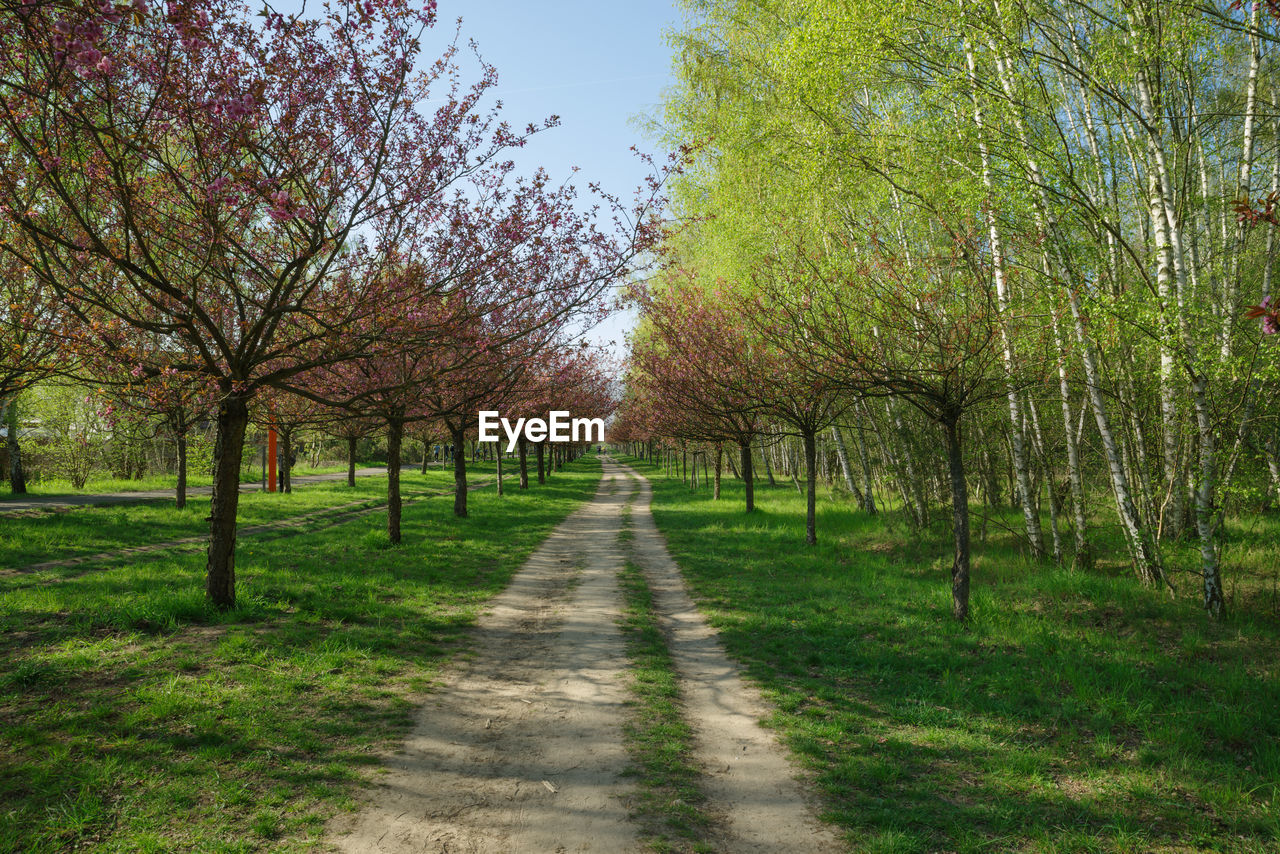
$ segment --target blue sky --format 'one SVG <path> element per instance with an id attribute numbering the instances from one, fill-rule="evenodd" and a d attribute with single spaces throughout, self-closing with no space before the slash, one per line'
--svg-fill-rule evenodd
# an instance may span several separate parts
<path id="1" fill-rule="evenodd" d="M 493 92 L 503 101 L 505 118 L 516 128 L 553 114 L 561 116 L 561 125 L 536 137 L 516 159 L 526 172 L 543 165 L 555 181 L 568 177 L 573 166 L 581 168 L 574 181 L 583 189 L 590 180 L 624 199 L 629 199 L 647 172 L 630 150 L 633 145 L 662 159 L 662 154 L 637 124 L 637 117 L 653 114 L 670 79 L 671 60 L 663 31 L 677 27 L 683 18 L 673 3 L 660 0 L 519 2 L 515 0 L 473 0 L 469 2 L 440 1 L 436 36 L 440 40 L 433 54 L 453 36 L 455 19 L 462 17 L 462 40 L 475 39 L 483 58 L 497 68 L 500 82 Z M 590 335 L 597 341 L 620 340 L 633 319 L 615 316 Z"/>

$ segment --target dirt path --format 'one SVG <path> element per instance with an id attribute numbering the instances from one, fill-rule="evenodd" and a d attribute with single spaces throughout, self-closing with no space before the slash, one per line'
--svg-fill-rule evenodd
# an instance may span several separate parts
<path id="1" fill-rule="evenodd" d="M 829 852 L 844 850 L 811 815 L 788 763 L 770 735 L 754 723 L 764 707 L 745 688 L 690 602 L 671 598 L 679 578 L 668 556 L 648 513 L 648 485 L 608 460 L 595 499 L 566 519 L 538 549 L 478 623 L 472 660 L 455 668 L 424 707 L 402 751 L 389 759 L 360 813 L 335 819 L 330 829 L 334 846 L 352 854 L 407 852 L 508 854 L 592 851 L 613 854 L 643 851 L 624 803 L 632 788 L 622 775 L 629 765 L 621 734 L 628 702 L 625 648 L 618 626 L 622 605 L 616 578 L 627 555 L 619 541 L 623 507 L 640 495 L 632 511 L 636 556 L 655 580 L 655 594 L 672 628 L 672 651 L 684 678 L 690 720 L 697 732 L 711 814 L 721 819 L 713 849 L 725 852 Z"/>

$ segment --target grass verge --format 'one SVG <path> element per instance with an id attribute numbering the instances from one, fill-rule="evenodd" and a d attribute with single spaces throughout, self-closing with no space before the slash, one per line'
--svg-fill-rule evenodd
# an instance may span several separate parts
<path id="1" fill-rule="evenodd" d="M 640 568 L 628 561 L 620 577 L 625 606 L 622 628 L 630 662 L 630 689 L 634 699 L 631 717 L 623 727 L 626 746 L 634 767 L 630 772 L 638 782 L 638 794 L 631 810 L 643 829 L 644 842 L 655 852 L 708 852 L 713 849 L 701 841 L 710 822 L 701 808 L 706 799 L 697 785 L 700 772 L 693 762 L 693 734 L 683 716 L 679 679 L 653 609 L 651 594 Z"/>
<path id="2" fill-rule="evenodd" d="M 326 818 L 354 804 L 353 798 L 378 756 L 402 739 L 425 689 L 458 646 L 479 610 L 554 526 L 595 491 L 599 464 L 586 458 L 542 485 L 499 498 L 490 490 L 471 494 L 469 519 L 455 519 L 448 500 L 426 500 L 405 506 L 401 547 L 387 546 L 383 511 L 318 532 L 261 545 L 248 541 L 238 550 L 238 606 L 225 614 L 210 610 L 203 600 L 202 555 L 176 556 L 79 576 L 55 585 L 25 586 L 0 578 L 0 790 L 0 852 L 212 852 L 295 851 L 316 848 Z"/>
<path id="3" fill-rule="evenodd" d="M 1208 624 L 1192 599 L 1172 600 L 1138 586 L 1127 573 L 1075 572 L 1030 563 L 993 536 L 975 558 L 972 623 L 961 627 L 949 618 L 947 532 L 914 533 L 853 511 L 851 504 L 823 502 L 817 548 L 803 547 L 803 502 L 792 489 L 757 486 L 757 513 L 743 514 L 741 483 L 726 478 L 721 502 L 632 459 L 631 465 L 653 476 L 653 515 L 703 610 L 733 655 L 776 706 L 769 722 L 816 775 L 828 810 L 859 852 L 994 851 L 1273 852 L 1280 849 L 1280 665 L 1280 628 L 1264 614 L 1243 611 L 1224 624 Z"/>

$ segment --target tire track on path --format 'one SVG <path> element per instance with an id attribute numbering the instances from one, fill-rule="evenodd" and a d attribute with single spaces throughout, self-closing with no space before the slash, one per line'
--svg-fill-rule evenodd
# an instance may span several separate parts
<path id="1" fill-rule="evenodd" d="M 704 772 L 698 786 L 708 799 L 704 809 L 716 824 L 710 841 L 714 850 L 739 854 L 784 854 L 788 852 L 837 852 L 847 850 L 833 830 L 816 819 L 816 799 L 797 778 L 798 772 L 772 734 L 757 723 L 772 711 L 755 688 L 746 683 L 689 595 L 682 576 L 654 522 L 650 509 L 652 493 L 648 481 L 626 465 L 614 464 L 638 482 L 640 492 L 631 512 L 631 555 L 642 570 L 653 597 L 654 610 L 663 625 L 673 663 L 679 675 L 685 719 L 695 733 L 695 760 Z"/>

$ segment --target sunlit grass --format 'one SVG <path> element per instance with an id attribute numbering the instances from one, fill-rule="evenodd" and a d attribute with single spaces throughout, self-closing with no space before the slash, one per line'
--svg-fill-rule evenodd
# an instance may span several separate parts
<path id="1" fill-rule="evenodd" d="M 490 488 L 470 495 L 471 518 L 456 520 L 448 497 L 406 504 L 403 545 L 387 545 L 383 510 L 319 532 L 263 543 L 243 539 L 237 554 L 238 605 L 227 614 L 209 610 L 203 597 L 202 554 L 139 562 L 69 578 L 57 584 L 31 584 L 28 576 L 0 580 L 0 849 L 15 854 L 77 850 L 109 852 L 294 850 L 314 846 L 326 817 L 352 804 L 364 774 L 404 735 L 416 703 L 484 605 L 554 525 L 594 491 L 600 467 L 585 459 L 541 485 L 498 498 Z"/>
<path id="2" fill-rule="evenodd" d="M 1280 629 L 1264 609 L 1239 607 L 1226 625 L 1207 623 L 1186 577 L 1178 599 L 1140 587 L 1113 553 L 1110 568 L 1086 574 L 1032 563 L 993 523 L 984 542 L 976 541 L 972 623 L 961 627 L 949 618 L 949 539 L 943 526 L 921 534 L 854 511 L 852 503 L 823 503 L 816 549 L 803 546 L 803 503 L 792 487 L 757 488 L 758 512 L 742 513 L 741 484 L 726 477 L 722 501 L 653 473 L 654 515 L 706 613 L 731 651 L 778 709 L 769 722 L 816 776 L 828 811 L 859 851 L 1275 851 L 1280 843 L 1280 660 Z M 1276 540 L 1257 534 L 1254 546 L 1240 538 L 1235 557 L 1261 561 L 1250 549 L 1272 554 Z"/>
<path id="3" fill-rule="evenodd" d="M 192 497 L 181 511 L 165 502 L 73 508 L 5 519 L 0 526 L 0 568 L 16 568 L 35 563 L 104 553 L 129 547 L 204 535 L 208 533 L 209 497 Z M 386 500 L 386 478 L 359 478 L 353 488 L 342 482 L 311 484 L 288 493 L 243 493 L 238 504 L 238 522 L 245 528 L 353 503 L 374 503 Z M 423 475 L 416 472 L 402 472 L 402 493 L 406 498 L 453 489 L 453 473 L 436 468 Z M 470 470 L 476 483 L 492 477 L 493 465 L 479 464 Z"/>
<path id="4" fill-rule="evenodd" d="M 82 487 L 76 488 L 68 479 L 56 477 L 43 477 L 28 479 L 28 495 L 67 495 L 176 490 L 177 479 L 175 474 L 148 474 L 140 478 L 122 478 L 107 476 L 99 473 L 90 478 Z M 347 470 L 346 465 L 314 466 L 298 465 L 290 473 L 294 477 L 342 472 Z M 262 481 L 262 469 L 256 462 L 243 468 L 241 474 L 241 483 L 255 483 Z M 187 482 L 188 488 L 207 487 L 212 484 L 212 476 L 197 472 L 189 472 Z M 21 501 L 25 495 L 15 494 L 6 488 L 0 490 L 0 503 L 8 500 Z"/>

